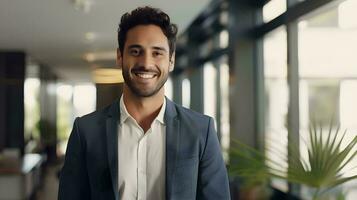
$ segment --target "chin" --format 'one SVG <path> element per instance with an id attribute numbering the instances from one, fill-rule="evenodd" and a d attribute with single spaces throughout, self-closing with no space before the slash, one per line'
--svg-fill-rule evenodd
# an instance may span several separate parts
<path id="1" fill-rule="evenodd" d="M 139 97 L 150 97 L 154 96 L 159 93 L 159 90 L 150 90 L 144 91 L 140 89 L 135 89 L 130 91 L 132 92 L 132 93 Z"/>

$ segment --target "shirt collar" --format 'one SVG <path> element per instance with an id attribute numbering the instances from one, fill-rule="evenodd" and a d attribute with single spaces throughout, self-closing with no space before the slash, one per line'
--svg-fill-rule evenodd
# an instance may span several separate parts
<path id="1" fill-rule="evenodd" d="M 124 103 L 123 96 L 124 95 L 122 95 L 119 102 L 120 106 L 120 122 L 121 124 L 125 122 L 127 118 L 131 118 L 135 121 L 133 117 L 129 114 Z M 161 124 L 165 124 L 164 120 L 164 116 L 166 108 L 166 98 L 164 98 L 164 101 L 162 105 L 159 113 L 155 119 L 154 121 L 156 120 L 160 122 Z"/>
<path id="2" fill-rule="evenodd" d="M 120 122 L 121 124 L 125 122 L 127 118 L 131 117 L 126 108 L 124 103 L 123 96 L 123 94 L 120 99 Z"/>
<path id="3" fill-rule="evenodd" d="M 158 120 L 161 124 L 165 124 L 164 120 L 164 116 L 166 108 L 166 99 L 164 96 L 164 101 L 162 105 L 159 113 L 155 119 L 156 120 Z"/>

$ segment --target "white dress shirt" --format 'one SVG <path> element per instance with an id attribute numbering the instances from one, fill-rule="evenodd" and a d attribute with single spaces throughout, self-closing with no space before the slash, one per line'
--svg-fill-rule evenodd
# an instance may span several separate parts
<path id="1" fill-rule="evenodd" d="M 166 132 L 164 120 L 164 116 L 166 104 L 166 98 L 158 115 L 153 121 L 149 130 L 145 133 L 132 116 L 127 111 L 122 96 L 120 100 L 120 120 L 118 128 L 118 184 L 120 196 L 120 199 L 127 200 L 165 200 L 165 143 L 165 132 Z"/>

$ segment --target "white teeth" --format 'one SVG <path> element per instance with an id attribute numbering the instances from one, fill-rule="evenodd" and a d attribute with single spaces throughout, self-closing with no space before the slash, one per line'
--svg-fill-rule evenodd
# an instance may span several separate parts
<path id="1" fill-rule="evenodd" d="M 153 78 L 155 76 L 152 74 L 147 74 L 137 73 L 136 75 L 140 77 L 140 78 L 149 79 Z"/>

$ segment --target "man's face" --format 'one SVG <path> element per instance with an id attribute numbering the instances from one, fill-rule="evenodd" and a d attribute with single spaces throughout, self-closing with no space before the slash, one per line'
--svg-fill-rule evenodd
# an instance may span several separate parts
<path id="1" fill-rule="evenodd" d="M 173 62 L 170 63 L 169 52 L 169 47 L 167 38 L 162 31 L 161 28 L 155 25 L 139 25 L 134 27 L 127 32 L 123 55 L 118 51 L 117 62 L 122 68 L 123 77 L 126 84 L 134 95 L 141 97 L 149 97 L 155 95 L 161 90 L 163 90 L 163 86 L 168 78 L 169 72 L 173 70 Z M 173 54 L 171 61 L 175 58 Z"/>

